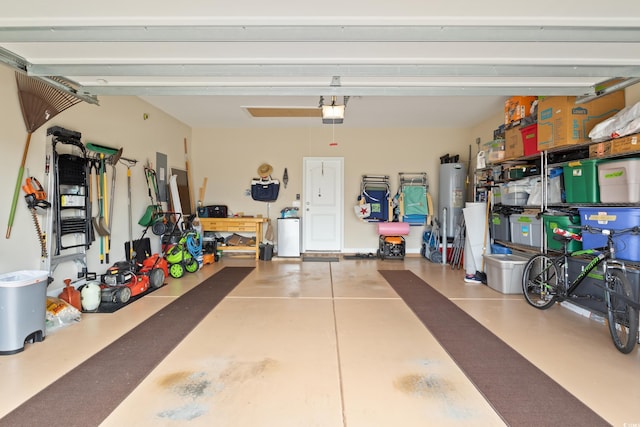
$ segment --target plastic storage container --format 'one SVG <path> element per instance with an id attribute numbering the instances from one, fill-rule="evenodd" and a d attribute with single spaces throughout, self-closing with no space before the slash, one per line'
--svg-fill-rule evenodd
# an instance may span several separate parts
<path id="1" fill-rule="evenodd" d="M 521 206 L 526 205 L 529 197 L 529 193 L 527 191 L 527 186 L 518 184 L 518 180 L 502 186 L 501 191 L 501 196 L 502 204 L 506 205 Z"/>
<path id="2" fill-rule="evenodd" d="M 541 247 L 542 243 L 542 232 L 540 219 L 536 218 L 536 215 L 524 214 L 514 214 L 509 217 L 511 236 L 511 242 L 528 246 Z"/>
<path id="3" fill-rule="evenodd" d="M 491 235 L 494 240 L 510 241 L 510 232 L 509 217 L 501 213 L 495 212 L 491 214 Z"/>
<path id="4" fill-rule="evenodd" d="M 517 294 L 522 293 L 522 277 L 524 266 L 529 259 L 511 254 L 492 254 L 490 255 L 484 255 L 485 263 L 485 270 L 487 278 L 487 285 L 495 290 L 505 294 Z"/>
<path id="5" fill-rule="evenodd" d="M 259 259 L 265 261 L 271 261 L 273 254 L 273 250 L 274 246 L 272 244 L 268 243 L 261 243 L 259 246 Z"/>
<path id="6" fill-rule="evenodd" d="M 553 229 L 558 228 L 578 234 L 581 232 L 580 217 L 577 215 L 572 216 L 568 215 L 543 215 L 543 221 L 545 229 L 547 248 L 553 250 L 562 251 L 563 247 L 562 242 L 554 239 Z M 576 251 L 582 249 L 582 243 L 578 241 L 572 240 L 567 245 L 570 252 Z"/>
<path id="7" fill-rule="evenodd" d="M 495 139 L 497 140 L 486 142 L 488 143 L 483 144 L 483 150 L 486 154 L 486 159 L 489 163 L 500 161 L 504 159 L 505 151 L 505 143 L 504 139 Z"/>
<path id="8" fill-rule="evenodd" d="M 18 271 L 0 275 L 0 327 L 0 355 L 14 354 L 24 350 L 25 341 L 38 342 L 43 341 L 45 336 L 46 304 L 46 291 L 48 271 Z"/>
<path id="9" fill-rule="evenodd" d="M 640 208 L 616 207 L 584 207 L 579 209 L 581 225 L 614 230 L 618 230 L 632 227 L 640 224 Z M 640 262 L 640 235 L 628 234 L 614 236 L 617 259 Z M 582 232 L 583 244 L 583 249 L 589 249 L 598 248 L 606 246 L 607 238 L 600 233 L 591 233 L 584 231 Z"/>
<path id="10" fill-rule="evenodd" d="M 537 122 L 528 126 L 522 127 L 520 130 L 522 135 L 524 154 L 524 156 L 528 156 L 536 154 L 540 152 L 537 147 L 538 138 L 537 137 L 537 133 L 538 127 Z"/>
<path id="11" fill-rule="evenodd" d="M 600 199 L 602 203 L 635 203 L 640 202 L 640 159 L 627 159 L 623 160 L 608 161 L 598 164 L 598 179 L 600 190 Z"/>
<path id="12" fill-rule="evenodd" d="M 495 204 L 501 204 L 502 202 L 502 185 L 499 185 L 491 187 L 492 203 Z"/>
<path id="13" fill-rule="evenodd" d="M 494 254 L 512 254 L 512 252 L 510 248 L 497 244 L 493 243 L 490 247 L 491 247 L 491 253 Z"/>
<path id="14" fill-rule="evenodd" d="M 569 162 L 567 165 L 563 166 L 565 193 L 567 203 L 596 203 L 600 202 L 600 194 L 598 182 L 598 178 L 597 165 L 602 161 L 596 159 L 592 160 L 582 160 Z"/>

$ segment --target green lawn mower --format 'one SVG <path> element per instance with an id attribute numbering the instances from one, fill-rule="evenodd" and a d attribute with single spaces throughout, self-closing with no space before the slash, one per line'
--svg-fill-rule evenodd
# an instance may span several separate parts
<path id="1" fill-rule="evenodd" d="M 200 236 L 196 231 L 191 230 L 184 233 L 177 244 L 167 250 L 165 257 L 169 265 L 169 274 L 175 278 L 181 278 L 184 274 L 185 270 L 191 273 L 195 273 L 199 268 L 199 263 L 197 259 L 198 254 L 202 252 L 202 244 Z"/>

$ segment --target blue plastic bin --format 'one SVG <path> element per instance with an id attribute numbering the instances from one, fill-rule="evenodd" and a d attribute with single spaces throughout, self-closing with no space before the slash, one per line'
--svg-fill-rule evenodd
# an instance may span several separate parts
<path id="1" fill-rule="evenodd" d="M 614 230 L 618 230 L 640 225 L 640 208 L 618 207 L 585 207 L 579 209 L 581 225 Z M 640 235 L 628 234 L 624 234 L 614 238 L 617 258 L 624 260 L 636 262 L 640 262 Z M 606 246 L 607 240 L 606 236 L 599 233 L 591 233 L 582 231 L 583 249 L 589 249 L 600 248 Z"/>
<path id="2" fill-rule="evenodd" d="M 505 255 L 512 254 L 512 250 L 510 248 L 497 244 L 491 244 L 491 253 L 494 254 L 503 254 Z"/>

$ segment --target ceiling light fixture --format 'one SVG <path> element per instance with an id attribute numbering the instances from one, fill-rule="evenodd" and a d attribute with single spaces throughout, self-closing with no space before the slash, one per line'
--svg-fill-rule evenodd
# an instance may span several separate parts
<path id="1" fill-rule="evenodd" d="M 344 115 L 346 104 L 336 104 L 336 96 L 332 96 L 332 100 L 330 105 L 324 105 L 324 100 L 322 96 L 320 99 L 320 107 L 322 108 L 322 112 L 323 124 L 342 124 L 344 119 Z"/>

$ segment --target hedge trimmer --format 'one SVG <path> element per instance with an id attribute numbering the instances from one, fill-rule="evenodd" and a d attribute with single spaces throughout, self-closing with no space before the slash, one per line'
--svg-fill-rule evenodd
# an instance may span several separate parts
<path id="1" fill-rule="evenodd" d="M 51 205 L 47 200 L 46 194 L 38 180 L 34 177 L 28 177 L 22 188 L 25 193 L 25 199 L 32 216 L 33 221 L 37 232 L 41 247 L 41 257 L 43 258 L 47 257 L 46 242 L 46 236 L 42 232 L 38 218 L 38 214 L 36 208 L 45 209 L 49 208 Z"/>

